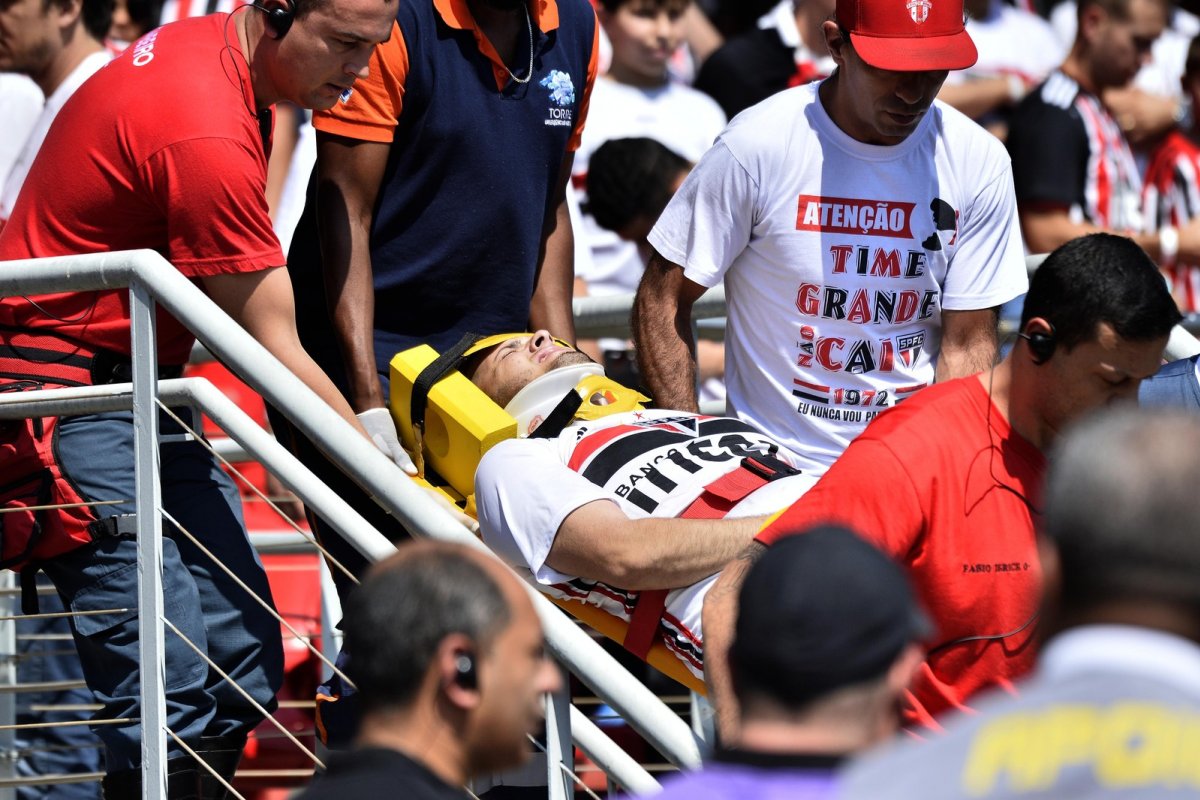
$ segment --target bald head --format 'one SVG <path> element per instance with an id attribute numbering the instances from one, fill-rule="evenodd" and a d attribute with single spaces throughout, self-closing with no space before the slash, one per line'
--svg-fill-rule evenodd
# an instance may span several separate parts
<path id="1" fill-rule="evenodd" d="M 1098 414 L 1070 432 L 1052 459 L 1046 499 L 1045 530 L 1060 555 L 1063 605 L 1078 610 L 1096 602 L 1137 601 L 1176 603 L 1200 608 L 1200 506 L 1195 499 L 1200 482 L 1200 416 L 1179 411 L 1125 407 Z"/>
<path id="2" fill-rule="evenodd" d="M 484 650 L 508 625 L 516 614 L 527 611 L 531 602 L 515 577 L 494 558 L 460 545 L 422 541 L 403 544 L 395 555 L 375 565 L 347 601 L 343 625 L 350 662 L 347 670 L 367 706 L 404 707 L 414 698 L 442 640 L 452 634 L 462 634 Z"/>

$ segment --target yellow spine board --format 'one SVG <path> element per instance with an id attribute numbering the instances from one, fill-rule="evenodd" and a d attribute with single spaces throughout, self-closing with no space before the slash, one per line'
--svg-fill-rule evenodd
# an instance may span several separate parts
<path id="1" fill-rule="evenodd" d="M 546 595 L 553 602 L 569 614 L 615 642 L 622 644 L 628 631 L 628 623 L 621 619 L 606 612 L 598 607 L 577 601 L 568 600 Z M 664 674 L 691 690 L 703 695 L 707 694 L 705 683 L 690 672 L 678 658 L 660 641 L 655 641 L 647 655 L 646 662 Z"/>
<path id="2" fill-rule="evenodd" d="M 499 442 L 517 436 L 517 422 L 458 371 L 454 371 L 433 386 L 429 393 L 423 441 L 426 461 L 450 486 L 433 486 L 457 504 L 466 499 L 466 513 L 476 517 L 474 501 L 474 473 L 484 453 Z M 437 358 L 437 352 L 427 345 L 420 345 L 397 354 L 390 363 L 390 409 L 404 446 L 413 452 L 417 446 L 410 415 L 413 384 L 422 370 Z M 546 596 L 570 614 L 614 641 L 622 644 L 629 627 L 625 621 L 591 605 Z M 697 678 L 660 641 L 651 646 L 646 662 L 686 687 L 702 694 L 707 693 L 703 681 Z M 417 479 L 420 484 L 431 486 L 428 481 Z M 633 392 L 634 397 L 645 400 Z"/>
<path id="3" fill-rule="evenodd" d="M 426 461 L 460 495 L 469 499 L 474 494 L 474 472 L 484 453 L 498 442 L 517 436 L 516 421 L 459 372 L 455 371 L 432 387 L 428 399 L 423 440 Z M 416 441 L 410 416 L 412 387 L 420 372 L 437 358 L 436 350 L 426 345 L 421 345 L 397 354 L 390 363 L 390 407 L 404 446 L 415 451 Z"/>

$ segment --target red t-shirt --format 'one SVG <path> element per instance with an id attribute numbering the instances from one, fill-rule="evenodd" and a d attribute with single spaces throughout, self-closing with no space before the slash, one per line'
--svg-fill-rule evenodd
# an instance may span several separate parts
<path id="1" fill-rule="evenodd" d="M 928 656 L 911 687 L 908 722 L 936 727 L 931 717 L 964 704 L 976 692 L 995 685 L 1008 686 L 1034 664 L 1034 618 L 1040 601 L 1040 574 L 1033 519 L 1039 507 L 1045 460 L 1040 451 L 1012 429 L 993 404 L 979 376 L 933 385 L 880 416 L 851 444 L 815 487 L 761 531 L 757 539 L 766 545 L 819 522 L 841 523 L 855 530 L 908 568 L 912 582 L 936 629 L 927 644 Z M 962 642 L 976 635 L 993 638 Z"/>
<path id="2" fill-rule="evenodd" d="M 50 130 L 0 238 L 0 260 L 147 248 L 158 251 L 183 274 L 194 279 L 218 274 L 252 272 L 282 265 L 286 262 L 271 226 L 265 194 L 267 161 L 246 66 L 227 14 L 220 14 L 173 23 L 147 34 L 81 86 L 60 112 Z M 90 345 L 129 354 L 128 291 L 121 290 L 0 299 L 0 324 L 51 329 Z M 166 313 L 159 312 L 159 363 L 184 363 L 194 338 Z"/>

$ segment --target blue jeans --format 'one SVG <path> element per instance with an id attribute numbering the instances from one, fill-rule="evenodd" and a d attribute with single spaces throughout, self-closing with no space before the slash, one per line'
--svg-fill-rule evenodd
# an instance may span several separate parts
<path id="1" fill-rule="evenodd" d="M 20 730 L 16 745 L 22 754 L 17 764 L 17 775 L 24 777 L 69 773 L 103 772 L 101 747 L 94 734 L 83 726 Z M 33 683 L 83 680 L 79 659 L 72 642 L 47 639 L 23 638 L 16 643 L 21 659 L 16 667 L 20 683 Z M 91 713 L 84 711 L 31 711 L 31 705 L 56 706 L 93 703 L 92 696 L 87 689 L 64 689 L 22 693 L 19 697 L 17 723 L 35 723 L 85 720 Z M 99 781 L 83 783 L 23 786 L 16 790 L 19 800 L 97 800 L 101 797 Z M 18 620 L 16 628 L 19 637 L 71 634 L 69 620 L 65 618 Z M 40 597 L 41 611 L 47 613 L 64 611 L 58 597 L 51 594 Z M 13 604 L 12 613 L 19 613 L 19 602 Z"/>
<path id="2" fill-rule="evenodd" d="M 257 702 L 273 711 L 275 693 L 282 683 L 283 657 L 279 623 L 190 541 L 163 519 L 163 564 L 164 611 L 170 621 Z M 66 606 L 75 612 L 111 609 L 129 610 L 72 618 L 72 630 L 89 688 L 104 707 L 94 719 L 140 718 L 136 541 L 131 535 L 107 536 L 42 564 Z M 191 441 L 160 444 L 162 507 L 269 604 L 272 597 L 261 562 L 246 538 L 237 488 L 200 443 Z M 119 504 L 94 507 L 100 517 L 135 513 L 134 447 L 131 411 L 61 418 L 55 438 L 55 453 L 63 472 L 84 498 L 93 501 L 121 500 Z M 261 715 L 168 627 L 165 634 L 167 715 L 169 728 L 194 747 L 201 736 L 243 736 L 261 721 Z M 136 723 L 94 726 L 105 747 L 107 772 L 140 766 L 140 724 Z M 160 413 L 160 434 L 181 433 L 176 423 Z M 181 756 L 185 753 L 168 737 L 170 756 Z"/>

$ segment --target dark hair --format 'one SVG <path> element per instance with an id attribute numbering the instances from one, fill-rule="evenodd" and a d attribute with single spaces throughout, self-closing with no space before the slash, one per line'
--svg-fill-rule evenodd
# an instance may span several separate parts
<path id="1" fill-rule="evenodd" d="M 127 12 L 133 25 L 137 27 L 142 35 L 159 26 L 164 0 L 126 0 Z"/>
<path id="2" fill-rule="evenodd" d="M 656 220 L 672 196 L 674 179 L 691 167 L 689 162 L 654 139 L 641 137 L 610 140 L 602 144 L 591 157 L 588 164 L 586 209 L 601 227 L 618 232 L 640 215 Z"/>
<path id="3" fill-rule="evenodd" d="M 110 29 L 115 2 L 111 0 L 82 0 L 80 18 L 84 28 L 90 36 L 98 41 L 103 42 L 106 38 Z M 67 6 L 70 0 L 43 0 L 42 7 L 43 12 L 55 5 L 62 7 Z"/>
<path id="4" fill-rule="evenodd" d="M 403 707 L 413 700 L 442 639 L 456 632 L 471 638 L 482 652 L 508 624 L 512 613 L 499 585 L 472 557 L 457 546 L 421 543 L 405 545 L 400 553 L 375 568 L 349 596 L 344 615 L 345 649 L 348 655 L 347 675 L 355 684 L 365 708 Z"/>
<path id="5" fill-rule="evenodd" d="M 1195 76 L 1200 73 L 1200 34 L 1191 40 L 1187 51 L 1184 70 L 1184 75 L 1188 77 Z"/>
<path id="6" fill-rule="evenodd" d="M 738 612 L 728 658 L 734 691 L 742 706 L 743 719 L 754 716 L 760 708 L 800 712 L 837 691 L 881 681 L 909 643 L 919 641 L 928 631 L 903 568 L 873 545 L 846 528 L 834 525 L 799 528 L 770 546 L 751 567 L 739 591 Z"/>
<path id="7" fill-rule="evenodd" d="M 1108 323 L 1123 340 L 1147 341 L 1166 336 L 1182 318 L 1159 270 L 1146 253 L 1129 238 L 1106 233 L 1094 233 L 1069 241 L 1052 252 L 1034 273 L 1024 305 L 1021 321 L 1022 331 L 1031 318 L 1041 317 L 1054 325 L 1054 337 L 1058 346 L 1068 348 L 1096 338 L 1100 323 Z"/>
<path id="8" fill-rule="evenodd" d="M 620 7 L 635 2 L 651 5 L 656 8 L 667 8 L 676 7 L 682 10 L 692 3 L 693 0 L 599 0 L 599 5 L 610 13 L 617 11 Z"/>
<path id="9" fill-rule="evenodd" d="M 1086 8 L 1094 6 L 1102 9 L 1111 17 L 1125 22 L 1131 18 L 1131 0 L 1078 0 L 1077 7 L 1077 20 L 1082 20 L 1082 15 Z M 1168 17 L 1168 22 L 1171 12 L 1171 0 L 1152 0 L 1164 7 Z"/>
<path id="10" fill-rule="evenodd" d="M 1082 19 L 1082 15 L 1088 7 L 1099 7 L 1112 17 L 1119 20 L 1127 20 L 1130 16 L 1130 6 L 1131 0 L 1077 0 L 1077 19 Z"/>
<path id="11" fill-rule="evenodd" d="M 295 18 L 297 19 L 302 18 L 326 4 L 329 0 L 291 0 Z M 390 0 L 385 0 L 385 2 L 390 2 Z"/>

